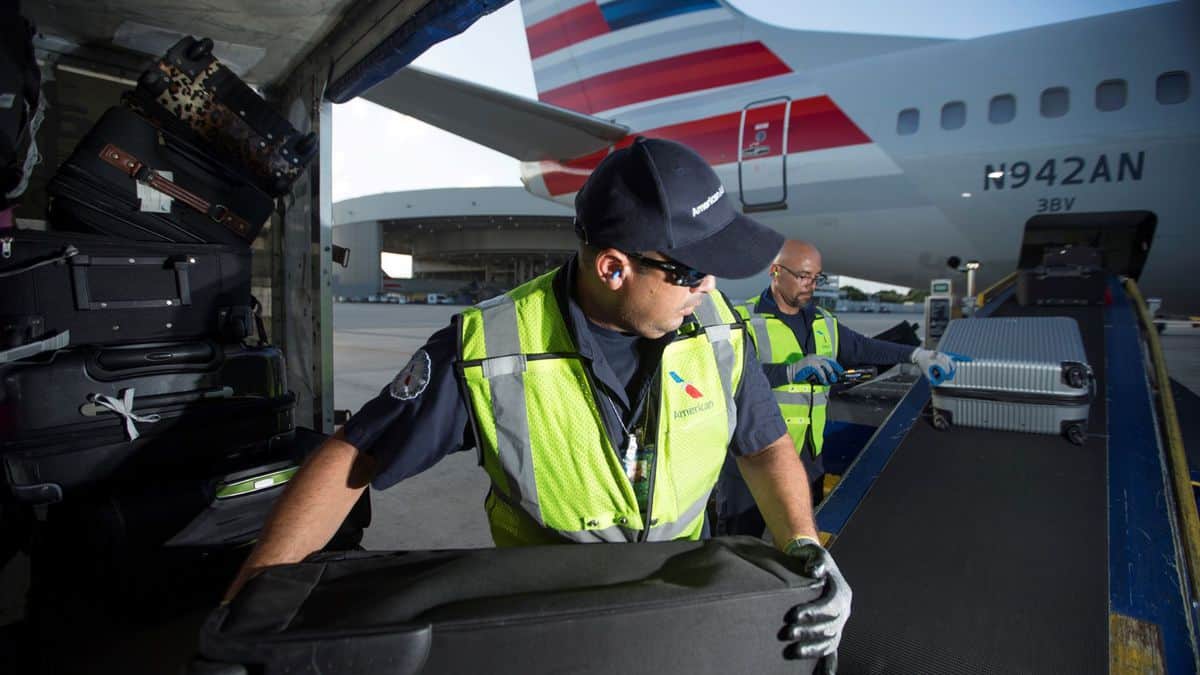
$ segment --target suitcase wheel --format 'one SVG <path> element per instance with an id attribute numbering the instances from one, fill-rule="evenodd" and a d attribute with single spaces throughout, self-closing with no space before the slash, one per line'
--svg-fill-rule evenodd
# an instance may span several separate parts
<path id="1" fill-rule="evenodd" d="M 157 68 L 153 68 L 144 72 L 138 79 L 138 86 L 144 89 L 156 97 L 162 94 L 169 86 L 169 80 L 162 71 Z"/>
<path id="2" fill-rule="evenodd" d="M 949 429 L 951 425 L 950 415 L 944 411 L 936 409 L 934 409 L 931 416 L 931 423 L 934 428 L 939 431 L 945 431 Z"/>
<path id="3" fill-rule="evenodd" d="M 1083 445 L 1087 439 L 1087 435 L 1081 424 L 1071 424 L 1066 427 L 1065 432 L 1066 438 L 1072 443 L 1076 445 Z"/>
<path id="4" fill-rule="evenodd" d="M 192 61 L 198 61 L 207 57 L 211 54 L 214 44 L 210 38 L 203 38 L 189 46 L 185 52 L 186 57 Z"/>
<path id="5" fill-rule="evenodd" d="M 1071 364 L 1064 367 L 1063 372 L 1063 377 L 1066 384 L 1073 388 L 1083 388 L 1087 383 L 1087 374 L 1083 367 L 1077 364 Z"/>

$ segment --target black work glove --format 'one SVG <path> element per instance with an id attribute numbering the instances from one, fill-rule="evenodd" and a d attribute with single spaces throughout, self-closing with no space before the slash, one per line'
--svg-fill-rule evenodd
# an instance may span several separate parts
<path id="1" fill-rule="evenodd" d="M 852 591 L 830 554 L 816 541 L 805 536 L 790 541 L 784 552 L 803 561 L 803 574 L 824 581 L 824 588 L 820 597 L 810 603 L 792 608 L 785 617 L 786 625 L 783 632 L 784 639 L 792 643 L 785 652 L 788 657 L 795 659 L 824 658 L 818 672 L 832 673 L 836 671 L 837 657 L 836 653 L 844 627 L 850 615 Z"/>

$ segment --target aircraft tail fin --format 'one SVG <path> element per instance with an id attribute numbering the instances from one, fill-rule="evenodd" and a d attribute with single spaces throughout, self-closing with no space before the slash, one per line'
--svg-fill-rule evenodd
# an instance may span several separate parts
<path id="1" fill-rule="evenodd" d="M 930 39 L 796 30 L 765 24 L 718 0 L 520 0 L 539 100 L 572 110 L 611 118 L 662 99 L 767 79 L 799 70 L 939 42 Z"/>

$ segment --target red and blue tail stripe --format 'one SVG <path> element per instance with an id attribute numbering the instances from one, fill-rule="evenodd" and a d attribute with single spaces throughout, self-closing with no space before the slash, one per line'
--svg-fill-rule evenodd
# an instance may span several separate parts
<path id="1" fill-rule="evenodd" d="M 828 97 L 824 95 L 793 101 L 790 109 L 787 146 L 789 154 L 871 143 L 871 139 Z M 737 162 L 738 133 L 741 122 L 741 110 L 715 116 L 639 131 L 638 135 L 653 138 L 668 138 L 688 145 L 713 166 Z M 580 188 L 590 173 L 610 151 L 606 150 L 563 162 L 543 161 L 540 172 L 550 196 L 573 193 Z M 625 147 L 633 142 L 632 136 L 615 144 L 615 148 Z M 778 156 L 782 150 L 778 146 L 762 157 Z M 782 103 L 777 112 L 782 113 Z"/>
<path id="2" fill-rule="evenodd" d="M 594 37 L 649 22 L 692 12 L 720 8 L 718 0 L 612 0 L 608 2 L 587 2 L 526 27 L 531 58 L 535 59 Z"/>
<path id="3" fill-rule="evenodd" d="M 791 72 L 790 68 L 760 42 L 749 42 L 698 51 L 636 65 L 605 73 L 542 92 L 539 97 L 542 101 L 584 113 L 596 113 L 648 100 L 762 79 Z"/>
<path id="4" fill-rule="evenodd" d="M 612 0 L 606 1 L 600 0 L 599 7 L 609 27 L 613 31 L 652 21 L 697 11 L 719 8 L 720 4 L 715 0 Z"/>

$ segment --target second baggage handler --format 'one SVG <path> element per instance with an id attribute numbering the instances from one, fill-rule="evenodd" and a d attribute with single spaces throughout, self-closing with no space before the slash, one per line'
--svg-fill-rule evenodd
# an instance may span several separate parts
<path id="1" fill-rule="evenodd" d="M 742 323 L 710 275 L 744 278 L 764 269 L 784 242 L 778 234 L 737 212 L 715 173 L 700 156 L 676 142 L 638 139 L 629 147 L 612 152 L 596 168 L 575 198 L 579 252 L 566 265 L 455 316 L 450 326 L 435 333 L 387 387 L 305 462 L 275 507 L 255 547 L 226 596 L 231 598 L 251 575 L 265 566 L 298 561 L 325 544 L 368 483 L 380 490 L 427 469 L 449 453 L 474 448 L 492 483 L 484 504 L 496 545 L 584 542 L 627 542 L 701 538 L 705 524 L 705 507 L 727 454 L 732 454 L 781 549 L 802 559 L 809 574 L 826 582 L 820 600 L 791 610 L 779 635 L 790 657 L 834 655 L 850 611 L 851 591 L 829 553 L 817 543 L 807 479 Z"/>
<path id="2" fill-rule="evenodd" d="M 824 468 L 821 460 L 829 386 L 844 373 L 843 366 L 888 366 L 910 361 L 919 365 L 923 374 L 935 384 L 954 378 L 956 361 L 969 360 L 965 357 L 869 338 L 839 323 L 832 312 L 811 303 L 816 287 L 824 278 L 821 254 L 810 242 L 787 240 L 770 266 L 770 284 L 760 295 L 735 308 L 748 322 L 760 362 L 775 395 L 790 434 L 805 466 L 814 506 L 822 499 Z M 717 490 L 718 533 L 762 536 L 765 524 L 733 461 L 725 464 Z"/>

